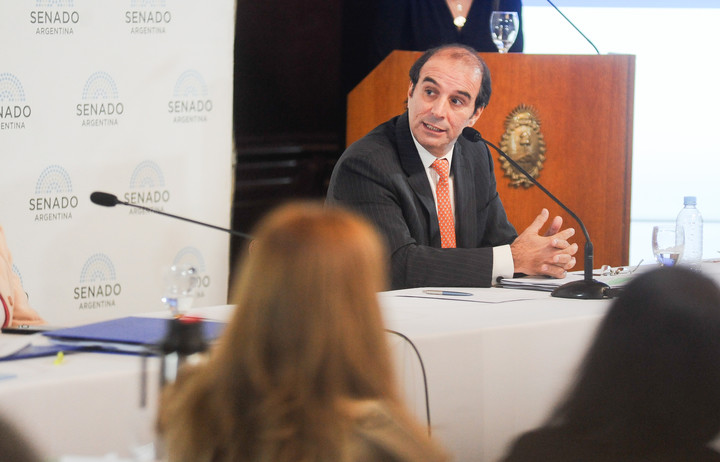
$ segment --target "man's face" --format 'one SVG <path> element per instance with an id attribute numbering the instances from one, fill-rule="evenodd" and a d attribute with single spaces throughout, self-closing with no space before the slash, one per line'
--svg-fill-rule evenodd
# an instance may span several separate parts
<path id="1" fill-rule="evenodd" d="M 451 49 L 441 51 L 433 55 L 421 69 L 417 85 L 413 88 L 411 83 L 408 93 L 408 112 L 411 131 L 419 143 L 436 157 L 441 157 L 447 153 L 460 135 L 464 127 L 473 126 L 483 109 L 475 110 L 474 104 L 481 85 L 482 76 L 479 66 L 473 65 L 472 56 L 459 59 L 451 57 L 448 53 Z"/>

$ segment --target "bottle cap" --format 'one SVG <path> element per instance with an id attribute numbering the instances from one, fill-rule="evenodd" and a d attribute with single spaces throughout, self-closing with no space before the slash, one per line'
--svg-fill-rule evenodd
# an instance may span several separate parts
<path id="1" fill-rule="evenodd" d="M 684 205 L 696 205 L 696 196 L 684 196 Z"/>

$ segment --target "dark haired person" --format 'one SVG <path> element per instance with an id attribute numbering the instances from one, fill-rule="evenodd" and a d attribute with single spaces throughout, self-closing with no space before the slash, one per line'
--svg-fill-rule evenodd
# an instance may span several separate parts
<path id="1" fill-rule="evenodd" d="M 520 437 L 512 446 L 504 462 L 547 461 L 619 462 L 634 461 L 653 462 L 720 461 L 720 454 L 707 446 L 720 432 L 720 290 L 714 282 L 695 272 L 680 268 L 662 268 L 636 277 L 611 307 L 599 328 L 570 391 L 543 426 Z"/>
<path id="2" fill-rule="evenodd" d="M 519 235 L 509 222 L 497 192 L 492 158 L 485 144 L 469 142 L 460 136 L 465 127 L 474 125 L 489 101 L 491 90 L 490 74 L 484 62 L 472 48 L 457 43 L 429 50 L 411 67 L 406 112 L 379 126 L 349 147 L 340 158 L 332 174 L 327 197 L 327 203 L 344 205 L 368 217 L 385 236 L 391 256 L 392 288 L 439 286 L 487 287 L 500 276 L 511 277 L 516 273 L 561 277 L 575 265 L 577 246 L 566 241 L 575 233 L 572 227 L 561 231 L 562 219 L 556 216 L 544 236 L 538 233 L 549 217 L 547 210 L 543 210 L 529 227 Z"/>

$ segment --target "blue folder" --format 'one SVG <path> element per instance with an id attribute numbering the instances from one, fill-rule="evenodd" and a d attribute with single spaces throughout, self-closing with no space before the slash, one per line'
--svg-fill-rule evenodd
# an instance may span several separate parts
<path id="1" fill-rule="evenodd" d="M 131 316 L 79 326 L 59 329 L 42 333 L 57 344 L 72 346 L 80 346 L 85 348 L 112 351 L 143 352 L 145 347 L 158 345 L 167 333 L 169 319 Z M 217 339 L 225 327 L 225 323 L 214 321 L 202 320 L 202 325 L 204 338 L 209 343 Z"/>
<path id="2" fill-rule="evenodd" d="M 28 345 L 28 346 L 11 355 L 0 357 L 0 362 L 4 361 L 8 361 L 34 358 L 38 357 L 55 356 L 60 352 L 68 354 L 81 349 L 80 347 L 72 347 L 57 345 Z M 0 377 L 1 380 L 4 377 Z"/>

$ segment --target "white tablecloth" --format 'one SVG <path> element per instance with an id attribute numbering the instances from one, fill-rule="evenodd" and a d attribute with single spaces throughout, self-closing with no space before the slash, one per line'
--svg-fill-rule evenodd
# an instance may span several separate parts
<path id="1" fill-rule="evenodd" d="M 0 414 L 12 421 L 45 456 L 55 458 L 66 455 L 99 456 L 114 454 L 123 458 L 133 456 L 138 449 L 147 452 L 145 447 L 154 441 L 154 428 L 159 382 L 159 359 L 150 357 L 146 363 L 146 407 L 141 406 L 141 384 L 143 364 L 140 356 L 104 353 L 74 353 L 65 355 L 61 363 L 56 365 L 56 357 L 43 357 L 24 360 L 0 362 Z M 232 309 L 229 305 L 196 309 L 192 312 L 219 321 L 226 321 Z M 11 338 L 17 339 L 17 335 L 1 334 L 0 340 Z M 162 312 L 147 314 L 154 317 L 167 315 Z"/>
<path id="2" fill-rule="evenodd" d="M 496 461 L 516 435 L 541 423 L 566 387 L 598 323 L 609 306 L 609 301 L 553 299 L 548 293 L 518 290 L 469 288 L 461 290 L 473 293 L 471 297 L 449 297 L 427 296 L 420 288 L 380 294 L 387 327 L 407 335 L 419 349 L 427 372 L 433 433 L 453 456 L 455 461 Z M 62 364 L 54 365 L 54 357 L 0 363 L 0 388 L 0 413 L 10 418 L 45 455 L 54 457 L 70 454 L 101 456 L 110 453 L 128 456 L 132 448 L 152 441 L 157 395 L 157 359 L 149 362 L 149 408 L 140 408 L 140 357 L 85 352 L 66 356 Z M 397 336 L 389 334 L 401 390 L 411 408 L 422 422 L 425 418 L 425 405 L 419 363 L 411 347 Z M 226 320 L 232 307 L 213 307 L 197 311 L 213 319 Z M 703 271 L 720 281 L 720 263 L 706 264 Z"/>
<path id="3" fill-rule="evenodd" d="M 45 357 L 0 363 L 0 375 L 11 375 L 0 382 L 0 414 L 12 421 L 40 451 L 45 457 L 57 457 L 63 455 L 76 455 L 97 456 L 113 453 L 128 457 L 134 448 L 153 442 L 153 426 L 158 385 L 158 358 L 148 360 L 148 407 L 141 408 L 140 378 L 141 360 L 139 356 L 94 353 L 66 354 L 61 364 L 55 364 L 55 357 Z"/>
<path id="4" fill-rule="evenodd" d="M 609 305 L 607 301 L 553 299 L 548 293 L 505 289 L 458 289 L 474 293 L 473 297 L 432 297 L 424 295 L 420 288 L 381 294 L 388 327 L 403 333 L 413 340 L 423 359 L 427 373 L 433 434 L 450 450 L 456 461 L 495 461 L 502 455 L 507 444 L 519 433 L 539 424 L 560 395 L 587 345 L 596 326 Z M 419 365 L 411 348 L 399 340 L 393 340 L 396 362 L 407 401 L 420 419 L 425 419 L 425 406 Z"/>

